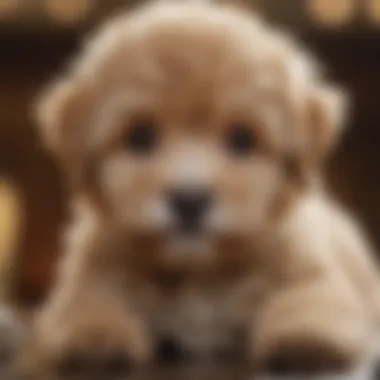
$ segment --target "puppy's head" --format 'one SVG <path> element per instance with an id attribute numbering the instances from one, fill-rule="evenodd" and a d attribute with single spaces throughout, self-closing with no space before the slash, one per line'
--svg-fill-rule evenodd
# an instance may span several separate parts
<path id="1" fill-rule="evenodd" d="M 181 2 L 159 2 L 111 21 L 87 44 L 82 54 L 65 76 L 48 91 L 40 104 L 39 113 L 43 134 L 49 146 L 61 161 L 77 193 L 96 192 L 107 210 L 108 216 L 122 225 L 130 236 L 160 237 L 168 251 L 178 254 L 185 250 L 196 252 L 210 251 L 225 239 L 238 239 L 261 231 L 273 221 L 290 193 L 301 192 L 318 169 L 322 160 L 339 134 L 344 116 L 343 97 L 337 89 L 325 83 L 316 64 L 296 42 L 253 16 L 232 8 L 194 0 Z"/>

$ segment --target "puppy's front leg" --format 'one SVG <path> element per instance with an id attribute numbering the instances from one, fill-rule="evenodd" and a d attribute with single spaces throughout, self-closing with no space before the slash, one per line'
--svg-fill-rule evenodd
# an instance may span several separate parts
<path id="1" fill-rule="evenodd" d="M 368 316 L 360 300 L 351 285 L 339 270 L 315 272 L 313 276 L 307 276 L 283 282 L 272 289 L 259 311 L 252 337 L 252 354 L 259 371 L 280 375 L 331 374 L 351 371 L 364 359 L 371 346 L 371 331 Z"/>
<path id="2" fill-rule="evenodd" d="M 129 309 L 125 301 L 126 295 L 122 271 L 126 270 L 121 264 L 122 257 L 116 257 L 115 237 L 111 234 L 107 237 L 104 231 L 95 231 L 91 235 L 81 236 L 78 246 L 71 247 L 60 267 L 59 279 L 50 299 L 37 317 L 34 332 L 21 363 L 21 371 L 28 374 L 36 374 L 38 378 L 62 378 L 92 377 L 100 373 L 108 377 L 124 375 L 135 364 L 144 362 L 149 356 L 150 346 L 143 321 Z"/>
<path id="3" fill-rule="evenodd" d="M 259 314 L 254 334 L 253 345 L 253 354 L 260 370 L 280 375 L 299 374 L 327 374 L 351 371 L 363 358 L 370 346 L 370 334 L 368 321 L 359 300 L 342 278 L 335 277 L 331 276 L 319 276 L 315 278 L 290 284 L 274 291 L 268 298 Z"/>

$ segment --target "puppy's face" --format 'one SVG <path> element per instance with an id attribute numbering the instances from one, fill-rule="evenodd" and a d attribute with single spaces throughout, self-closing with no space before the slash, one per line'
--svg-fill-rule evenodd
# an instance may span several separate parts
<path id="1" fill-rule="evenodd" d="M 203 80 L 186 84 L 186 73 L 183 80 L 174 80 L 171 72 L 167 72 L 167 80 L 175 96 L 170 96 L 164 88 L 157 88 L 157 97 L 144 104 L 134 105 L 123 104 L 122 98 L 117 108 L 107 114 L 106 118 L 113 124 L 115 120 L 120 120 L 118 133 L 109 147 L 98 161 L 96 179 L 100 190 L 116 218 L 125 225 L 129 233 L 164 237 L 169 248 L 174 250 L 191 249 L 200 250 L 210 248 L 219 238 L 234 237 L 253 233 L 267 225 L 274 213 L 277 201 L 285 184 L 283 164 L 265 138 L 265 128 L 250 105 L 239 103 L 234 106 L 222 103 L 225 93 L 218 89 L 210 102 L 210 94 L 204 96 L 203 91 L 213 91 L 212 83 L 207 84 L 204 90 L 192 87 L 204 85 Z M 143 88 L 140 94 L 136 91 L 132 98 L 153 96 L 150 90 L 147 94 Z M 224 90 L 231 94 L 233 89 L 228 87 Z M 211 70 L 206 75 L 213 75 Z"/>
<path id="2" fill-rule="evenodd" d="M 302 54 L 258 22 L 230 9 L 193 3 L 182 5 L 157 5 L 114 23 L 94 41 L 78 65 L 76 74 L 63 84 L 59 96 L 44 108 L 59 114 L 61 127 L 54 127 L 56 143 L 67 165 L 75 167 L 80 178 L 87 178 L 91 166 L 91 184 L 101 196 L 109 213 L 132 236 L 140 236 L 145 239 L 158 238 L 166 256 L 174 257 L 189 252 L 193 258 L 215 251 L 227 239 L 238 240 L 262 231 L 272 222 L 289 188 L 289 160 L 295 157 L 300 161 L 293 175 L 297 176 L 306 160 L 311 163 L 330 138 L 330 114 L 326 111 L 327 103 L 333 104 L 336 99 L 316 96 L 323 92 L 311 87 L 311 67 Z"/>

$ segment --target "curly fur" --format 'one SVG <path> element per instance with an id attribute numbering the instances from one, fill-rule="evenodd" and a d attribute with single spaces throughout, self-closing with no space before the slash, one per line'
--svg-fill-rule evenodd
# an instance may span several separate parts
<path id="1" fill-rule="evenodd" d="M 71 187 L 74 211 L 55 288 L 38 318 L 30 361 L 54 372 L 57 361 L 79 350 L 87 357 L 107 356 L 116 346 L 135 363 L 150 361 L 153 345 L 163 336 L 175 337 L 188 352 L 206 356 L 220 350 L 240 352 L 260 368 L 267 368 L 278 362 L 286 363 L 296 371 L 308 360 L 314 363 L 317 371 L 352 367 L 365 357 L 378 330 L 380 287 L 371 250 L 358 224 L 332 200 L 323 184 L 320 167 L 339 139 L 347 116 L 347 100 L 342 90 L 325 79 L 321 66 L 298 41 L 273 27 L 259 17 L 230 6 L 203 1 L 158 1 L 112 19 L 87 41 L 81 54 L 40 100 L 38 116 L 43 138 L 59 161 Z M 217 201 L 209 216 L 210 233 L 197 245 L 184 243 L 162 230 L 172 224 L 163 193 L 178 183 L 215 189 Z M 148 114 L 158 120 L 163 146 L 153 157 L 140 162 L 122 148 L 122 139 L 135 115 Z M 240 160 L 232 159 L 223 149 L 223 133 L 235 117 L 250 124 L 257 139 L 257 154 Z M 94 350 L 93 337 L 103 343 Z M 235 339 L 240 331 L 247 339 Z"/>

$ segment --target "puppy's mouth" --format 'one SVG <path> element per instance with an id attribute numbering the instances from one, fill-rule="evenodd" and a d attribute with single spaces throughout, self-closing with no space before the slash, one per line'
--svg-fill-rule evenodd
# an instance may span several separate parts
<path id="1" fill-rule="evenodd" d="M 192 254 L 190 255 L 199 254 L 203 254 L 209 251 L 212 244 L 212 236 L 210 228 L 204 220 L 188 219 L 186 221 L 182 220 L 175 223 L 167 232 L 167 240 L 170 251 L 175 252 L 178 254 Z"/>
<path id="2" fill-rule="evenodd" d="M 192 257 L 193 259 L 197 257 L 206 257 L 212 249 L 212 239 L 205 234 L 187 234 L 175 233 L 168 236 L 166 242 L 166 250 L 171 256 L 176 257 Z"/>
<path id="3" fill-rule="evenodd" d="M 209 229 L 204 221 L 201 221 L 196 218 L 189 218 L 189 219 L 177 221 L 174 226 L 173 231 L 175 235 L 181 236 L 187 239 L 198 239 L 204 237 L 209 231 Z"/>

